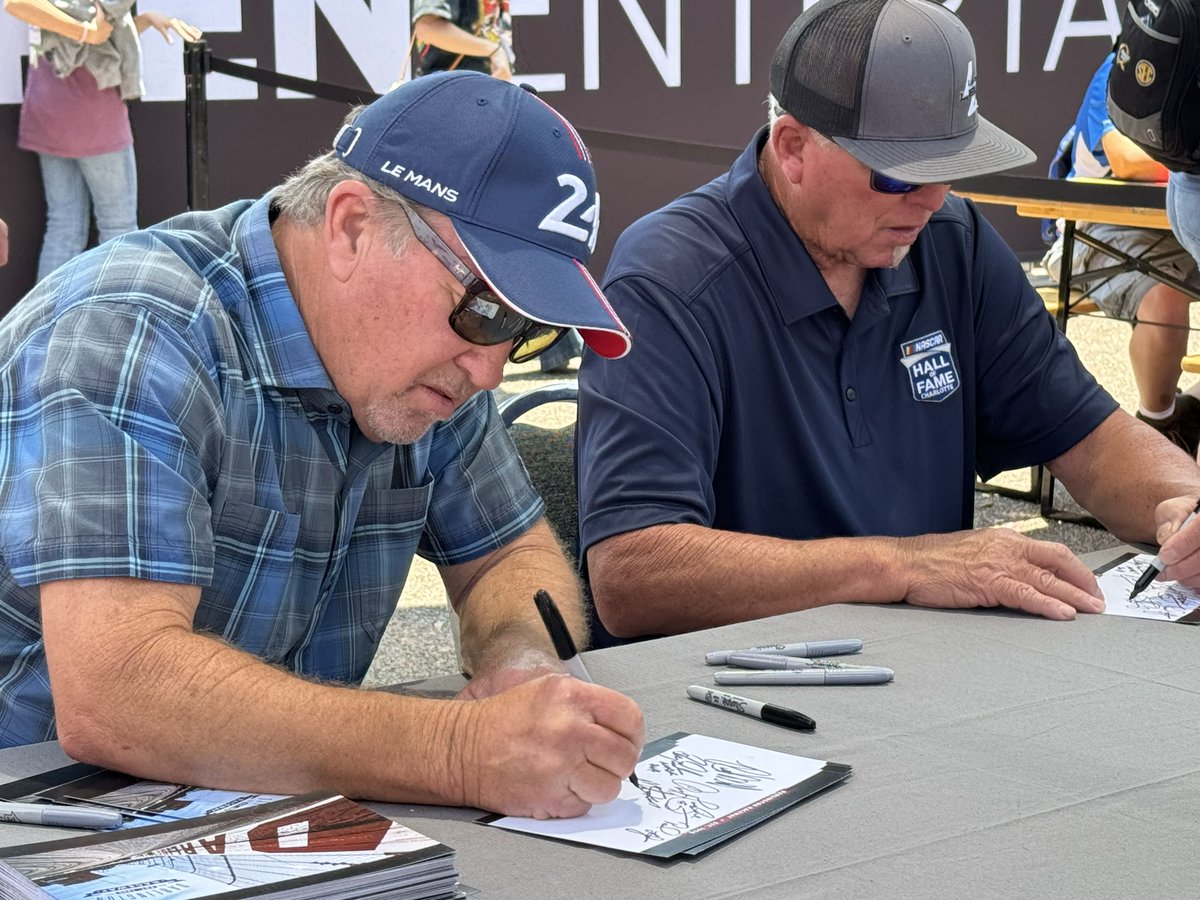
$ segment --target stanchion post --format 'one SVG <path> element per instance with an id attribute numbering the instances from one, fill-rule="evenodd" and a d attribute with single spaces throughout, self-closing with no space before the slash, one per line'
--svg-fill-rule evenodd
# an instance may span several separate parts
<path id="1" fill-rule="evenodd" d="M 187 205 L 190 210 L 209 209 L 209 142 L 206 79 L 209 69 L 210 52 L 206 41 L 201 40 L 196 42 L 185 42 L 183 57 L 185 73 L 185 103 L 187 160 Z"/>

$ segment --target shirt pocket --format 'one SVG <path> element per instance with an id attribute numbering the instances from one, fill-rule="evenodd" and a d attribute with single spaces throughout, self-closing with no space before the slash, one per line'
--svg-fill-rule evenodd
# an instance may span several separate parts
<path id="1" fill-rule="evenodd" d="M 364 492 L 337 567 L 337 577 L 328 597 L 322 601 L 309 637 L 290 654 L 284 664 L 294 670 L 339 683 L 359 683 L 368 671 L 384 632 L 394 612 L 424 528 L 434 483 L 430 477 L 424 485 Z"/>
<path id="2" fill-rule="evenodd" d="M 204 590 L 195 621 L 195 629 L 219 634 L 239 648 L 271 660 L 303 634 L 311 620 L 313 598 L 307 598 L 292 585 L 295 552 L 300 523 L 300 515 L 229 500 L 220 511 L 213 525 L 214 563 L 212 584 Z"/>
<path id="3" fill-rule="evenodd" d="M 351 551 L 347 562 L 341 594 L 347 608 L 355 609 L 358 622 L 373 647 L 378 643 L 390 620 L 407 579 L 420 539 L 424 531 L 433 490 L 433 480 L 430 476 L 425 483 L 417 486 L 366 492 L 351 534 Z"/>

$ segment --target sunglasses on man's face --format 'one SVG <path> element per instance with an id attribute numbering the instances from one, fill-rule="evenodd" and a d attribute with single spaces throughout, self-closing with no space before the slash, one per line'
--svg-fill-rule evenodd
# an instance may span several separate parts
<path id="1" fill-rule="evenodd" d="M 925 184 L 916 184 L 896 179 L 873 170 L 870 174 L 870 183 L 873 190 L 886 194 L 904 194 L 913 192 L 929 185 Z M 933 182 L 937 184 L 949 184 L 945 182 Z"/>
<path id="2" fill-rule="evenodd" d="M 870 174 L 870 185 L 874 191 L 886 194 L 906 194 L 919 189 L 925 185 L 911 183 L 890 177 L 879 172 L 872 170 Z"/>
<path id="3" fill-rule="evenodd" d="M 514 363 L 528 362 L 549 349 L 567 333 L 567 328 L 534 321 L 518 313 L 502 301 L 484 281 L 478 278 L 433 229 L 406 204 L 403 208 L 409 220 L 416 238 L 464 287 L 465 293 L 449 316 L 449 324 L 457 335 L 470 343 L 481 346 L 492 346 L 512 341 L 514 346 L 507 357 Z"/>

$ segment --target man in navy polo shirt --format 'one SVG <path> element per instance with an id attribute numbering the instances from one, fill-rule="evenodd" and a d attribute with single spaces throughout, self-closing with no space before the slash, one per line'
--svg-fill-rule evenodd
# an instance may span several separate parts
<path id="1" fill-rule="evenodd" d="M 1028 149 L 977 114 L 975 48 L 962 22 L 938 4 L 919 0 L 824 0 L 796 19 L 777 50 L 771 69 L 772 117 L 728 173 L 636 223 L 619 239 L 606 274 L 606 296 L 639 338 L 636 354 L 604 364 L 590 357 L 582 369 L 579 445 L 580 538 L 599 615 L 609 632 L 622 637 L 680 632 L 840 601 L 899 602 L 942 607 L 1009 606 L 1060 620 L 1104 608 L 1094 576 L 1067 548 L 1003 530 L 971 531 L 974 477 L 1046 461 L 1072 494 L 1122 538 L 1165 541 L 1166 577 L 1200 580 L 1200 524 L 1174 535 L 1200 495 L 1200 471 L 1184 453 L 1122 411 L 1085 371 L 1003 242 L 970 203 L 949 195 L 949 181 L 1019 166 L 1035 158 Z"/>

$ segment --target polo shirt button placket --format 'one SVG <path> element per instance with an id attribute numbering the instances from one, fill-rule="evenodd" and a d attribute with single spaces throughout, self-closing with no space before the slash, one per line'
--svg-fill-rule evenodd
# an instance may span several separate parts
<path id="1" fill-rule="evenodd" d="M 856 401 L 857 397 L 857 393 L 854 387 L 846 387 L 844 395 L 847 401 L 852 403 Z"/>

